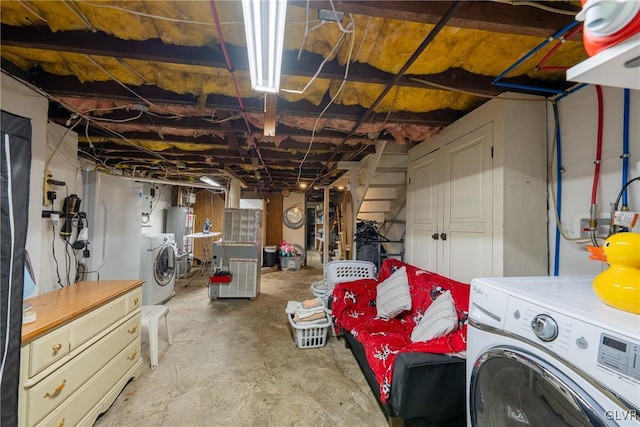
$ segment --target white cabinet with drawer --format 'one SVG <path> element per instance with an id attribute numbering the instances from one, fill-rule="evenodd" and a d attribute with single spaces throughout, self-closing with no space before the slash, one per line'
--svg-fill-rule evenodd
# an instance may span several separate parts
<path id="1" fill-rule="evenodd" d="M 21 363 L 23 364 L 28 363 L 28 376 L 32 377 L 50 365 L 69 353 L 69 326 L 65 325 L 28 345 L 28 357 L 23 356 Z M 23 354 L 25 350 L 23 347 Z"/>
<path id="2" fill-rule="evenodd" d="M 110 281 L 106 282 L 82 282 L 71 288 L 66 288 L 28 300 L 38 315 L 36 323 L 23 326 L 19 404 L 20 424 L 26 426 L 43 425 L 91 425 L 99 415 L 107 409 L 131 378 L 135 378 L 141 365 L 140 346 L 141 312 L 140 306 L 142 281 Z"/>

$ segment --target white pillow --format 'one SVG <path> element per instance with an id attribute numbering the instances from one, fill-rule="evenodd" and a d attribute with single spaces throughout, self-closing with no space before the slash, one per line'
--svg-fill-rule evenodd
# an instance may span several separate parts
<path id="1" fill-rule="evenodd" d="M 412 342 L 425 342 L 435 338 L 440 337 L 458 329 L 458 318 L 455 306 L 450 291 L 446 291 L 434 300 L 418 323 L 414 328 L 411 335 Z"/>
<path id="2" fill-rule="evenodd" d="M 377 294 L 376 298 L 377 316 L 383 318 L 390 319 L 395 317 L 405 310 L 410 310 L 412 304 L 407 275 L 405 265 L 398 269 L 390 276 L 382 282 L 377 285 Z"/>

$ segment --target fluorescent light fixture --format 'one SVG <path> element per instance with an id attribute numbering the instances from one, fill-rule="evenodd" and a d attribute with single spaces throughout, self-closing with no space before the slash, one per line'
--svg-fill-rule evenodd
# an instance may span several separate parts
<path id="1" fill-rule="evenodd" d="M 219 187 L 221 185 L 212 179 L 206 176 L 203 176 L 199 178 L 201 181 L 212 186 Z"/>
<path id="2" fill-rule="evenodd" d="M 242 0 L 246 39 L 252 88 L 256 91 L 272 93 L 277 93 L 279 89 L 284 38 L 284 32 L 287 4 L 287 0 Z"/>

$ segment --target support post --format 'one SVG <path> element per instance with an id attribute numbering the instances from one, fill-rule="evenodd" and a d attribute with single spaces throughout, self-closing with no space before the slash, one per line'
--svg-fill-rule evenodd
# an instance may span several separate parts
<path id="1" fill-rule="evenodd" d="M 329 208 L 330 192 L 330 188 L 328 187 L 324 187 L 323 206 L 324 213 L 323 214 L 323 266 L 326 267 L 329 259 L 329 252 L 330 244 L 329 239 L 330 235 L 329 226 Z"/>
<path id="2" fill-rule="evenodd" d="M 240 208 L 241 188 L 241 183 L 239 179 L 232 178 L 230 181 L 230 187 L 228 195 L 228 206 L 226 207 L 233 208 Z"/>

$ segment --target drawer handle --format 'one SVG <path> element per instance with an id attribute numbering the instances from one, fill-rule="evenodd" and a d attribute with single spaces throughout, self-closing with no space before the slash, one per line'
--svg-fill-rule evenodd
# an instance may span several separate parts
<path id="1" fill-rule="evenodd" d="M 135 306 L 136 305 L 137 305 L 139 301 L 139 298 L 137 297 L 135 297 L 133 301 Z"/>
<path id="2" fill-rule="evenodd" d="M 52 397 L 56 397 L 62 390 L 65 387 L 66 383 L 66 379 L 62 381 L 53 391 L 47 392 L 43 395 L 43 398 Z"/>
<path id="3" fill-rule="evenodd" d="M 137 350 L 135 350 L 132 354 L 128 356 L 129 361 L 130 360 L 134 360 L 136 358 L 137 354 Z"/>
<path id="4" fill-rule="evenodd" d="M 62 418 L 62 419 L 57 425 L 57 427 L 64 427 L 65 419 L 66 418 Z"/>
<path id="5" fill-rule="evenodd" d="M 138 325 L 134 325 L 133 327 L 129 328 L 127 332 L 131 334 L 135 333 L 137 331 Z"/>
<path id="6" fill-rule="evenodd" d="M 57 352 L 61 350 L 62 346 L 62 344 L 60 343 L 57 344 L 52 346 L 53 353 L 54 355 L 58 353 Z"/>

